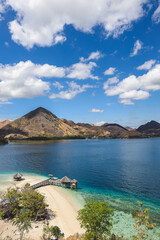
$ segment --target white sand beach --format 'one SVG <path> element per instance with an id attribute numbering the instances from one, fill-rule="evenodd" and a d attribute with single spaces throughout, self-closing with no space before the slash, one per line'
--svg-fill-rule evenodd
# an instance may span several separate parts
<path id="1" fill-rule="evenodd" d="M 82 202 L 77 201 L 76 197 L 77 193 L 71 190 L 62 189 L 62 188 L 54 186 L 46 186 L 38 189 L 38 191 L 44 195 L 45 197 L 46 202 L 49 206 L 47 207 L 50 209 L 54 212 L 55 216 L 52 220 L 48 221 L 50 226 L 55 226 L 55 225 L 59 226 L 62 232 L 64 233 L 65 237 L 67 237 L 76 233 L 83 233 L 84 231 L 85 230 L 81 229 L 80 225 L 77 219 L 77 213 L 79 209 L 83 206 L 83 200 L 80 201 Z M 18 239 L 18 233 L 19 232 L 15 233 L 15 228 L 11 223 L 3 221 L 0 221 L 0 239 L 2 239 L 7 236 L 11 236 L 14 240 Z M 32 224 L 32 228 L 26 236 L 26 238 L 37 240 L 41 239 L 43 230 L 43 223 L 41 222 L 37 222 Z M 44 178 L 40 176 L 29 175 L 25 176 L 25 180 L 19 182 L 15 182 L 16 186 L 21 187 L 27 183 L 29 183 L 32 185 L 44 179 Z M 74 192 L 73 194 L 71 193 Z"/>

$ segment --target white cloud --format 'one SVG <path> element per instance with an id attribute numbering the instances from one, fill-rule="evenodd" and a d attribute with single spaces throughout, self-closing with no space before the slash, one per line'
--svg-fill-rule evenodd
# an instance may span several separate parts
<path id="1" fill-rule="evenodd" d="M 103 57 L 103 54 L 99 51 L 95 51 L 97 52 L 92 52 L 89 56 L 89 57 L 85 59 L 86 58 L 82 57 L 80 59 L 81 62 L 86 62 L 92 60 L 97 60 Z"/>
<path id="2" fill-rule="evenodd" d="M 151 91 L 156 91 L 160 90 L 160 64 L 157 64 L 145 74 L 138 77 L 134 75 L 129 76 L 129 77 L 124 79 L 116 84 L 109 84 L 105 83 L 104 86 L 105 94 L 108 96 L 112 96 L 119 95 L 120 102 L 124 104 L 133 104 L 132 100 L 140 100 L 149 98 Z"/>
<path id="3" fill-rule="evenodd" d="M 68 86 L 69 86 L 68 90 L 64 91 L 60 91 L 59 93 L 54 93 L 49 97 L 52 99 L 60 98 L 61 99 L 65 99 L 69 100 L 72 99 L 78 94 L 86 91 L 86 89 L 91 88 L 95 87 L 94 86 L 86 84 L 81 86 L 76 83 L 72 81 L 73 82 L 67 82 Z"/>
<path id="4" fill-rule="evenodd" d="M 134 44 L 133 50 L 131 54 L 129 55 L 132 57 L 138 54 L 138 52 L 142 49 L 142 45 L 143 45 L 141 41 L 139 40 L 137 40 Z"/>
<path id="5" fill-rule="evenodd" d="M 134 103 L 129 99 L 121 99 L 120 98 L 119 103 L 121 103 L 125 105 L 134 105 Z"/>
<path id="6" fill-rule="evenodd" d="M 22 61 L 18 63 L 13 65 L 4 65 L 0 64 L 0 101 L 6 101 L 13 98 L 30 98 L 45 95 L 50 89 L 50 83 L 43 79 L 50 78 L 62 78 L 66 77 L 80 79 L 92 78 L 93 79 L 97 79 L 99 78 L 91 74 L 92 70 L 97 64 L 91 62 L 87 63 L 79 63 L 75 64 L 68 68 L 54 66 L 54 65 L 45 64 L 41 65 L 39 64 L 35 64 L 30 61 L 24 62 Z M 88 85 L 83 85 L 83 87 L 77 86 L 79 87 L 74 88 L 72 83 L 71 89 L 74 89 L 75 95 L 79 92 L 84 91 L 91 86 Z M 59 89 L 61 89 L 64 87 L 59 82 L 55 81 L 54 86 Z"/>
<path id="7" fill-rule="evenodd" d="M 56 81 L 56 82 L 53 83 L 53 86 L 59 90 L 64 88 L 64 86 L 60 83 Z"/>
<path id="8" fill-rule="evenodd" d="M 44 65 L 44 68 L 46 68 L 46 72 L 44 71 L 43 66 L 38 65 L 34 64 L 30 61 L 26 61 L 28 62 L 19 62 L 18 64 L 12 65 L 0 65 L 0 100 L 3 101 L 7 101 L 8 99 L 15 98 L 30 98 L 44 95 L 48 91 L 50 87 L 48 82 L 42 81 L 42 79 L 40 79 L 40 76 L 46 77 L 48 74 L 48 70 L 47 65 Z M 53 69 L 49 69 L 51 70 L 53 75 L 57 76 L 57 72 L 54 66 L 53 65 Z M 42 75 L 42 71 L 43 69 L 43 73 Z"/>
<path id="9" fill-rule="evenodd" d="M 72 25 L 76 29 L 88 33 L 94 33 L 94 27 L 98 25 L 102 26 L 106 35 L 116 37 L 127 29 L 131 27 L 132 23 L 142 17 L 145 13 L 144 6 L 150 0 L 121 0 L 121 4 L 119 4 L 119 0 L 92 0 L 94 1 L 88 0 L 83 1 L 81 0 L 45 0 L 29 0 L 25 1 L 19 0 L 6 0 L 7 4 L 16 12 L 16 18 L 9 23 L 9 28 L 12 35 L 12 39 L 17 43 L 22 45 L 27 48 L 31 48 L 35 45 L 40 46 L 49 46 L 65 41 L 64 30 L 65 25 Z"/>
<path id="10" fill-rule="evenodd" d="M 158 8 L 157 8 L 152 16 L 152 20 L 156 22 L 157 23 L 159 23 L 160 21 L 160 2 L 159 0 L 159 4 Z"/>
<path id="11" fill-rule="evenodd" d="M 0 103 L 0 105 L 11 104 L 12 104 L 12 102 L 6 101 L 1 100 Z"/>
<path id="12" fill-rule="evenodd" d="M 89 112 L 96 113 L 103 113 L 105 111 L 101 109 L 96 109 L 92 108 L 94 109 L 89 110 Z"/>
<path id="13" fill-rule="evenodd" d="M 86 79 L 88 78 L 97 80 L 99 79 L 98 76 L 95 76 L 91 73 L 94 68 L 98 66 L 96 64 L 95 62 L 91 62 L 87 63 L 80 62 L 75 64 L 74 64 L 70 67 L 67 69 L 68 73 L 67 76 L 68 78 L 77 79 Z"/>
<path id="14" fill-rule="evenodd" d="M 147 61 L 143 64 L 137 67 L 137 70 L 148 70 L 152 68 L 152 67 L 156 62 L 157 61 L 152 59 L 148 61 Z"/>
<path id="15" fill-rule="evenodd" d="M 0 22 L 3 18 L 1 14 L 5 12 L 5 8 L 4 3 L 2 0 L 0 0 Z"/>
<path id="16" fill-rule="evenodd" d="M 96 124 L 94 125 L 101 126 L 107 122 L 105 121 L 99 121 L 101 122 L 96 122 Z"/>
<path id="17" fill-rule="evenodd" d="M 103 88 L 106 90 L 109 86 L 110 85 L 115 84 L 119 82 L 119 79 L 116 77 L 112 77 L 114 78 L 110 78 L 104 83 Z"/>
<path id="18" fill-rule="evenodd" d="M 61 35 L 56 35 L 54 41 L 54 45 L 58 43 L 62 43 L 61 44 L 67 40 L 67 38 L 65 36 Z"/>
<path id="19" fill-rule="evenodd" d="M 120 94 L 119 97 L 121 99 L 129 99 L 138 100 L 147 99 L 150 95 L 148 92 L 141 90 L 136 91 L 138 90 L 130 90 L 132 91 L 125 92 Z"/>
<path id="20" fill-rule="evenodd" d="M 115 73 L 116 69 L 117 68 L 111 67 L 105 71 L 104 74 L 105 75 L 113 75 Z"/>

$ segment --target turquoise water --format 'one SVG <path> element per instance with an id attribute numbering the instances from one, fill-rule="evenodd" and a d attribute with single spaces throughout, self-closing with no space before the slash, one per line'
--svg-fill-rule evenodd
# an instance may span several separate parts
<path id="1" fill-rule="evenodd" d="M 117 211 L 115 215 L 115 223 L 117 218 L 126 219 L 126 225 L 130 224 L 127 218 L 129 217 L 131 222 L 131 213 L 133 209 L 137 208 L 137 200 L 142 201 L 146 207 L 150 208 L 150 215 L 153 220 L 154 221 L 160 224 L 160 138 L 153 139 L 114 140 L 73 140 L 44 143 L 39 144 L 35 143 L 30 144 L 24 143 L 13 143 L 4 146 L 0 146 L 0 173 L 4 175 L 0 176 L 1 186 L 5 178 L 1 177 L 8 173 L 13 173 L 18 171 L 27 173 L 31 173 L 46 176 L 52 172 L 54 176 L 61 177 L 65 175 L 78 180 L 79 188 L 78 192 L 86 199 L 90 198 L 94 199 L 105 200 Z"/>

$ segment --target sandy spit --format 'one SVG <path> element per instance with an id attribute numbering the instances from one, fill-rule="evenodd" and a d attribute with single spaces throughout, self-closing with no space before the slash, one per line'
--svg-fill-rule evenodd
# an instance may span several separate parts
<path id="1" fill-rule="evenodd" d="M 76 201 L 72 200 L 74 199 L 69 197 L 68 191 L 60 188 L 61 187 L 51 186 L 44 186 L 46 187 L 39 188 L 38 191 L 44 195 L 46 203 L 50 206 L 47 207 L 52 210 L 54 212 L 55 216 L 53 219 L 49 221 L 49 225 L 52 226 L 56 226 L 55 225 L 59 226 L 62 232 L 64 233 L 65 237 L 67 237 L 76 233 L 82 233 L 85 231 L 84 230 L 80 228 L 80 225 L 77 219 L 77 213 L 78 211 L 81 207 L 81 205 L 76 203 Z M 19 233 L 15 232 L 15 228 L 10 222 L 4 221 L 0 221 L 0 240 L 8 236 L 12 237 L 15 240 L 19 239 Z M 36 223 L 32 223 L 32 229 L 30 229 L 29 233 L 25 235 L 26 238 L 36 240 L 40 240 L 42 236 L 43 232 L 43 227 L 45 225 L 41 222 L 34 222 Z M 30 183 L 32 185 L 38 182 L 43 180 L 43 178 L 38 176 L 25 176 L 25 180 L 18 182 L 15 183 L 16 186 L 21 187 L 25 185 L 26 183 Z"/>

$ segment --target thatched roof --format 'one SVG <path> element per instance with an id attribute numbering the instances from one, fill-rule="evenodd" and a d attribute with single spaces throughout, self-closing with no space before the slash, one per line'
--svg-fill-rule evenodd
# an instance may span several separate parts
<path id="1" fill-rule="evenodd" d="M 53 177 L 53 175 L 52 174 L 48 174 L 49 177 Z"/>
<path id="2" fill-rule="evenodd" d="M 76 183 L 77 185 L 77 181 L 78 180 L 74 179 L 73 178 L 72 183 Z"/>
<path id="3" fill-rule="evenodd" d="M 62 178 L 61 181 L 63 183 L 71 183 L 71 179 L 66 176 Z"/>
<path id="4" fill-rule="evenodd" d="M 12 177 L 16 180 L 17 180 L 21 179 L 23 175 L 19 173 L 17 173 Z"/>

